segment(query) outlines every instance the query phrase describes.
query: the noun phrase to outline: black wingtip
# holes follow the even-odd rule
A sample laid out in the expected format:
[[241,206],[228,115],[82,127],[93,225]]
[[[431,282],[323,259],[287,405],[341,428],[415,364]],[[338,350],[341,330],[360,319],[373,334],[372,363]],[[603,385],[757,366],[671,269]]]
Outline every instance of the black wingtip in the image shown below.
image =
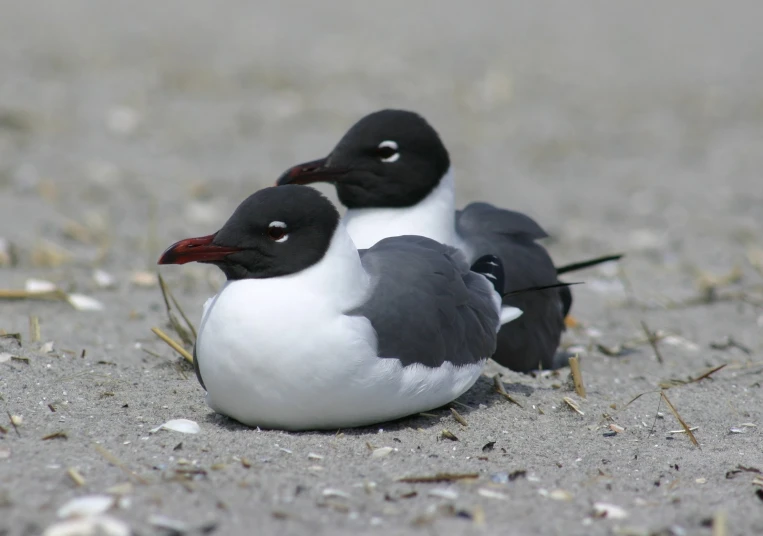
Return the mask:
[[583,284],[582,282],[566,283],[560,282],[555,284],[549,285],[530,287],[525,288],[511,291],[507,292],[502,295],[504,297],[511,296],[523,293],[546,290],[551,289],[568,287],[574,285]]
[[614,254],[569,264],[557,268],[557,275],[579,270],[602,264],[606,262],[617,261],[624,257],[624,254]]
[[471,270],[484,276],[490,281],[496,291],[500,294],[504,292],[505,276],[502,262],[496,255],[485,255],[476,260],[471,266]]

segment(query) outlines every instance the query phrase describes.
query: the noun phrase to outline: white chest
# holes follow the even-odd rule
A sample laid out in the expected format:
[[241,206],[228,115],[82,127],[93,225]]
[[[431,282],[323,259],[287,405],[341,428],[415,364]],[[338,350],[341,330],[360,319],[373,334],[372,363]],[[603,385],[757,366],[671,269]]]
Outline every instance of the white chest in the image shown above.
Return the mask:
[[328,395],[332,395],[344,384],[350,384],[353,376],[364,372],[376,359],[375,336],[370,323],[362,317],[349,317],[333,309],[317,294],[296,295],[274,292],[273,286],[258,289],[260,281],[238,281],[228,285],[210,303],[201,324],[196,350],[201,374],[208,392],[207,401],[213,409],[247,424],[280,427],[299,426],[302,421],[312,421],[332,411],[326,405]]
[[456,239],[454,213],[454,186],[452,172],[449,171],[441,180],[439,185],[422,201],[412,207],[352,209],[348,210],[344,217],[347,230],[356,246],[361,249],[369,248],[382,239],[395,236],[408,235],[424,236],[445,244],[456,246]]

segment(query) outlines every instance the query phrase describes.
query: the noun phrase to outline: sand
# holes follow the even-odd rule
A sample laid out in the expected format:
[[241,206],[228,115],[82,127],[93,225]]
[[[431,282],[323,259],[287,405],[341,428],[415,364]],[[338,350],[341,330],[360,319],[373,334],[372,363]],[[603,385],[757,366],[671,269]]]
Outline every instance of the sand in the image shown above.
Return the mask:
[[[57,510],[73,498],[106,493],[121,499],[106,515],[121,520],[137,534],[167,534],[162,524],[190,534],[752,534],[763,530],[762,487],[752,484],[757,474],[737,467],[763,470],[763,342],[762,252],[763,242],[763,36],[759,3],[608,3],[406,2],[391,0],[385,3],[331,2],[0,2],[0,237],[15,246],[18,263],[0,268],[0,289],[21,289],[29,278],[43,279],[100,301],[103,311],[79,311],[62,301],[0,300],[0,328],[23,338],[0,341],[0,534],[38,535],[57,521]],[[448,408],[375,427],[326,433],[288,433],[248,429],[210,411],[191,369],[149,330],[156,325],[171,334],[160,292],[151,279],[160,250],[178,239],[216,231],[243,197],[272,182],[291,164],[324,155],[349,125],[366,113],[389,105],[418,110],[439,130],[450,149],[457,174],[459,204],[482,199],[529,213],[553,236],[546,243],[558,265],[620,250],[627,254],[619,272],[613,265],[573,274],[577,327],[566,333],[564,344],[578,346],[587,399],[570,390],[569,369],[533,377],[493,367],[454,407],[469,425],[458,424]],[[221,277],[213,267],[163,267],[166,280],[194,323]],[[664,391],[697,438],[697,449],[659,396],[659,384],[675,379],[684,381],[726,364],[708,378]],[[178,417],[198,422],[200,434],[149,430]],[[399,478],[443,473],[468,475],[457,482],[405,483]],[[491,375],[499,373],[518,407],[494,392]],[[644,337],[641,321],[658,334],[661,363]],[[93,270],[103,270],[115,280],[113,289],[97,285]],[[30,337],[29,316],[39,317],[41,340]],[[576,401],[583,415],[570,410],[563,397]],[[15,429],[8,414],[23,417]],[[290,337],[289,325],[273,327]]]

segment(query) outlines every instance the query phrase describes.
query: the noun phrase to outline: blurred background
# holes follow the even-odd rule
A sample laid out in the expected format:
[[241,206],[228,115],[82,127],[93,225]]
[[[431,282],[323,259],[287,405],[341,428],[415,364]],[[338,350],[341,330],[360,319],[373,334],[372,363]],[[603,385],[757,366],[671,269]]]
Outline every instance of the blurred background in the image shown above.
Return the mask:
[[[760,533],[759,505],[749,473],[731,481],[736,465],[759,466],[760,432],[737,427],[760,422],[760,353],[763,337],[763,2],[719,1],[358,1],[0,0],[0,343],[0,386],[7,410],[25,416],[20,434],[8,422],[0,485],[0,507],[17,502],[0,520],[31,535],[74,490],[63,468],[79,466],[92,492],[129,479],[90,448],[97,437],[129,467],[159,479],[157,461],[183,455],[208,467],[244,453],[256,464],[248,487],[238,485],[239,473],[212,470],[195,495],[180,487],[137,486],[131,520],[157,511],[195,524],[217,519],[226,527],[283,526],[273,507],[296,498],[298,531],[319,518],[326,527],[346,515],[314,506],[327,497],[312,480],[312,491],[299,493],[321,442],[314,437],[247,433],[216,420],[205,405],[192,372],[149,330],[159,325],[170,332],[155,269],[160,252],[176,240],[215,232],[244,197],[273,182],[288,166],[325,155],[359,117],[387,106],[423,113],[445,140],[455,168],[459,206],[478,199],[530,214],[553,236],[546,243],[557,265],[615,252],[626,252],[624,262],[568,276],[585,284],[573,288],[578,329],[567,330],[564,343],[580,353],[589,394],[584,421],[564,408],[558,388],[565,378],[505,375],[514,396],[534,393],[522,413],[492,402],[492,382],[481,381],[487,409],[469,414],[469,429],[451,428],[481,455],[497,439],[492,468],[529,475],[527,485],[513,484],[509,502],[473,497],[489,522],[522,532],[610,534],[608,522],[585,525],[593,502],[608,498],[633,511],[630,522],[655,528],[637,534],[711,533],[706,517],[723,506],[738,534]],[[386,533],[398,533],[437,499],[421,491],[418,500],[390,504],[382,490],[390,478],[434,468],[432,455],[457,472],[474,468],[432,433],[423,441],[412,428],[399,447],[424,444],[420,457],[391,456],[383,461],[370,458],[363,442],[385,445],[374,429],[328,449],[326,482],[362,497],[360,521],[347,521],[348,535],[378,519]],[[647,430],[677,428],[671,418],[655,420],[656,400],[644,398],[619,415],[630,436],[615,440],[594,425],[630,398],[673,379],[702,378],[701,368],[729,365],[718,377],[669,394],[688,422],[700,428],[701,451],[693,451],[684,437],[668,442]],[[217,269],[196,264],[163,269],[170,287],[196,326],[204,303],[223,276]],[[193,418],[211,432],[172,448],[176,439],[139,440],[147,429],[174,417]],[[85,295],[88,314],[62,301],[11,300],[30,280]],[[574,501],[549,503],[538,491],[574,491]],[[377,475],[381,487],[373,497],[356,486]],[[52,414],[43,404],[63,397],[73,403]],[[50,434],[65,425],[70,440],[40,441]],[[390,506],[401,509],[399,517],[367,518]],[[24,347],[2,335],[21,333]],[[665,365],[655,359],[658,338]]]
[[[15,243],[30,268],[56,262],[57,256],[88,265],[102,261],[116,269],[150,269],[162,248],[178,238],[216,230],[245,195],[272,183],[287,166],[326,154],[349,126],[365,114],[384,107],[408,108],[422,113],[441,134],[451,152],[457,175],[459,205],[478,198],[529,213],[553,235],[550,245],[558,263],[619,250],[630,252],[633,269],[647,274],[656,267],[689,263],[724,272],[760,238],[763,209],[763,42],[761,3],[673,2],[409,2],[394,0],[374,4],[337,0],[321,2],[80,1],[1,2],[0,11],[0,236]],[[87,239],[98,233],[108,237],[109,246],[94,247]]]

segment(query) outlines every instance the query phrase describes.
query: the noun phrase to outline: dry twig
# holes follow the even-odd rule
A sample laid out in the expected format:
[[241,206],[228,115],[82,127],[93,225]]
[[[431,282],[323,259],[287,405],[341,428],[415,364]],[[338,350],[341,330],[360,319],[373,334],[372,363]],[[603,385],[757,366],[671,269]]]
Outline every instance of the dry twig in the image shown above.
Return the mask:
[[505,399],[521,408],[523,406],[519,402],[515,400],[512,396],[507,393],[500,378],[500,374],[496,374],[493,378],[496,392],[505,398]]
[[659,337],[654,333],[650,331],[646,323],[642,319],[641,325],[647,337],[648,341],[652,348],[659,363],[664,365],[664,360],[658,347]]
[[465,427],[469,426],[467,422],[454,408],[450,408],[452,415],[457,422],[461,425]]
[[194,360],[192,355],[187,351],[178,343],[171,338],[159,328],[155,327],[150,330],[155,334],[173,349],[182,356],[185,360],[191,364],[193,364]]
[[569,362],[570,366],[576,393],[582,398],[586,398],[586,393],[582,377],[582,373],[580,369],[578,356],[573,357],[570,357]]
[[688,435],[691,441],[697,448],[701,448],[698,442],[691,429],[682,418],[677,411],[666,395],[665,390],[660,392],[662,398]]
[[100,445],[94,444],[95,450],[105,459],[120,469],[138,482],[145,485],[150,483],[147,479],[139,475],[127,467],[127,465],[109,451]]

